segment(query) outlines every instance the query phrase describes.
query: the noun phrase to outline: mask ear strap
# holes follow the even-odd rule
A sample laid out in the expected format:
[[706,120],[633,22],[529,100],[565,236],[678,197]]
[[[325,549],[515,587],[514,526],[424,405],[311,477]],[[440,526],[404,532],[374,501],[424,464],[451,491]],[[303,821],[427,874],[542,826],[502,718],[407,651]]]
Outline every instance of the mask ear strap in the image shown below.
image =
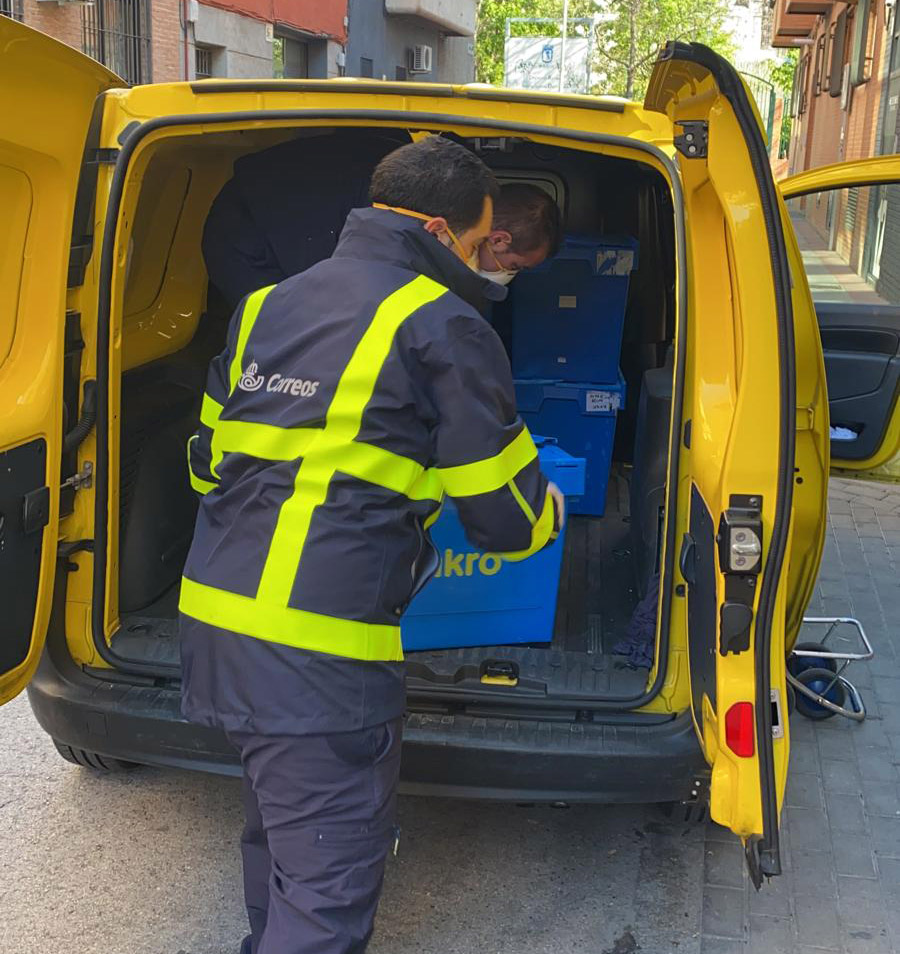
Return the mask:
[[[390,206],[386,204],[377,202],[373,202],[372,207],[377,209],[391,211],[396,213],[428,222],[437,217],[428,215],[400,207]],[[448,225],[446,231],[458,255],[463,262],[467,261],[464,249],[454,232]]]

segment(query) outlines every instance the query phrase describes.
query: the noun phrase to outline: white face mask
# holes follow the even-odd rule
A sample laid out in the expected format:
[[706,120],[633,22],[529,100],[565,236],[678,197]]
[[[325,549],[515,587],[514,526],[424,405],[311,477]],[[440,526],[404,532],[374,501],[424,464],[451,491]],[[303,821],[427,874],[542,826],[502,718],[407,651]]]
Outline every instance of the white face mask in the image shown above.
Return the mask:
[[488,271],[480,269],[476,269],[480,276],[502,286],[508,285],[516,276],[518,272],[504,269],[497,271]]

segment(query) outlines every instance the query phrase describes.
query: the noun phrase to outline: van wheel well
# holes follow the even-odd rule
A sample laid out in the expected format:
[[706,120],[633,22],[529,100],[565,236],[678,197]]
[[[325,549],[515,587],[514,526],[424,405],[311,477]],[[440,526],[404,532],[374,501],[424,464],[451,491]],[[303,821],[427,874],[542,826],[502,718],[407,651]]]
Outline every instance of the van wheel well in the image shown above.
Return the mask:
[[98,753],[70,746],[53,739],[53,743],[59,754],[70,763],[102,773],[120,773],[129,771],[137,766],[137,764],[119,759],[102,755]]

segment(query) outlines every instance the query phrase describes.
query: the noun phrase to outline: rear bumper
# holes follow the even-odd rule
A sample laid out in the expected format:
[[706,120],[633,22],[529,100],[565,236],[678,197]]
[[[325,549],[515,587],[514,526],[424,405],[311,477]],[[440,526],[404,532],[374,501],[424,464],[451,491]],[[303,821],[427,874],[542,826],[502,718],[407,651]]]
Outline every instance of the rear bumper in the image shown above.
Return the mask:
[[[407,793],[525,801],[648,802],[687,799],[694,780],[706,770],[687,712],[669,722],[650,724],[603,724],[421,714],[412,713],[407,720],[403,748],[402,787]],[[180,714],[177,689],[129,685],[100,679],[75,667],[67,653],[47,653],[28,691],[32,708],[42,728],[60,742],[127,761],[234,775],[241,771],[236,753],[221,732],[188,723]]]

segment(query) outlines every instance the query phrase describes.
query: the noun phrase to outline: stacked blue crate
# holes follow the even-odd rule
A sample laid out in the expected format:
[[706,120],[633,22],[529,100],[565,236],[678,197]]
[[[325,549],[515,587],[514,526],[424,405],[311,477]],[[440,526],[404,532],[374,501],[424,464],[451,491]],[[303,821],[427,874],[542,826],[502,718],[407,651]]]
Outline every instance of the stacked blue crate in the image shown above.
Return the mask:
[[625,386],[618,368],[630,277],[637,265],[638,241],[629,237],[568,236],[556,257],[539,267],[522,273],[512,287],[512,363],[520,414],[532,430],[555,437],[564,450],[586,459],[586,494],[570,504],[570,513],[603,515],[617,413],[625,404]]
[[[431,538],[439,558],[438,573],[413,600],[406,612],[401,625],[403,644],[405,651],[469,646],[548,642],[552,639],[564,543],[564,530],[556,541],[527,560],[507,563],[498,555],[477,550],[468,541],[452,501],[448,499],[440,517],[431,529]],[[557,485],[569,501],[584,495],[585,462],[566,453],[551,440],[535,436],[542,472]]]

